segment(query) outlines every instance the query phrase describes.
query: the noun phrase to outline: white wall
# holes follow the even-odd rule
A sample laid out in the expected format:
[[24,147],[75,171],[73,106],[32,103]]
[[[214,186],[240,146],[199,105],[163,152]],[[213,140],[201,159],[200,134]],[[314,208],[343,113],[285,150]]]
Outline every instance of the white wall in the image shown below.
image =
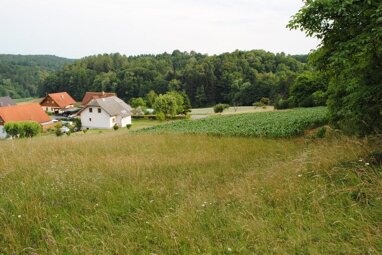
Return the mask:
[[[86,107],[81,113],[80,117],[81,117],[82,126],[85,130],[86,128],[93,129],[109,129],[113,128],[114,124],[112,121],[112,117],[103,110],[101,108],[101,113],[98,112],[99,107]],[[91,108],[94,110],[91,112],[89,112],[89,108]],[[91,118],[91,121],[88,119]]]
[[122,127],[127,127],[125,126],[132,123],[131,118],[131,116],[126,117],[124,118],[120,118],[122,117],[118,116],[117,121],[119,126]]
[[4,126],[0,126],[0,139],[3,139],[7,137],[7,133],[5,131]]

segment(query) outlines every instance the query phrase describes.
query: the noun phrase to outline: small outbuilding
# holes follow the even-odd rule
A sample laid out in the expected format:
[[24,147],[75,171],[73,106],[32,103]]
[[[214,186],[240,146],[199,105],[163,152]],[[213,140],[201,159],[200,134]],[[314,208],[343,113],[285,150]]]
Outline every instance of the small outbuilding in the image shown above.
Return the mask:
[[82,128],[85,129],[112,129],[116,124],[120,127],[125,127],[131,124],[131,113],[132,109],[130,105],[126,104],[123,100],[115,96],[100,98],[91,100],[78,114],[81,118]]

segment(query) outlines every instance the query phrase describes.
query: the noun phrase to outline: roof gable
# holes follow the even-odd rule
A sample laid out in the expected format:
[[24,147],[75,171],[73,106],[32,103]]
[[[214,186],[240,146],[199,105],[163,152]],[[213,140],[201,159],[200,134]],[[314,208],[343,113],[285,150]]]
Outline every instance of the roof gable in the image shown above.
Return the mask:
[[113,96],[116,96],[116,93],[106,92],[86,92],[86,93],[81,103],[83,106],[87,105],[91,100],[101,98],[105,98]]
[[43,111],[40,105],[36,103],[31,103],[33,104],[13,105],[15,106],[0,107],[0,118],[5,122],[13,122],[28,121],[32,121],[40,123],[43,123],[51,121],[50,117]]
[[119,98],[115,96],[111,96],[111,97],[95,99],[91,100],[87,105],[80,113],[86,109],[90,107],[99,107],[105,111],[105,112],[111,116],[119,116],[124,117],[131,116],[131,110],[132,110],[131,106],[127,104],[122,100]]
[[59,107],[63,108],[68,106],[71,105],[75,104],[75,100],[66,92],[62,92],[58,93],[52,93],[47,95],[47,96],[42,102],[48,97],[50,97]]

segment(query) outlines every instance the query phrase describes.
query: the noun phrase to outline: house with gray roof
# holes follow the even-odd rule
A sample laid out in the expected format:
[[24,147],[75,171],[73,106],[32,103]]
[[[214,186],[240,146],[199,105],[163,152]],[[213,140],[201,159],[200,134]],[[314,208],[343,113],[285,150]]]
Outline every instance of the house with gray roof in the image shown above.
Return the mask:
[[0,97],[0,107],[3,107],[16,105],[16,103],[8,96],[4,97]]
[[123,100],[115,96],[110,97],[93,99],[77,114],[80,116],[83,129],[112,129],[116,124],[120,127],[125,127],[131,124],[131,113],[132,109],[130,105],[126,104]]

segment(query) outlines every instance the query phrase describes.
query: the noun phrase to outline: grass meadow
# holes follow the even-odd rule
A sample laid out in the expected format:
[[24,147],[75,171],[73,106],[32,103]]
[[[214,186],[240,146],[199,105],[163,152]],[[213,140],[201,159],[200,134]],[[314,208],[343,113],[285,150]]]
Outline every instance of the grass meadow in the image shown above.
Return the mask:
[[368,155],[375,150],[381,150],[381,145],[374,142],[332,135],[324,139],[309,139],[299,138],[274,140],[270,139],[176,134],[136,134],[128,131],[65,137],[40,137],[32,139],[2,141],[0,148],[0,254],[377,254],[382,253],[382,193],[381,166],[370,161]]

